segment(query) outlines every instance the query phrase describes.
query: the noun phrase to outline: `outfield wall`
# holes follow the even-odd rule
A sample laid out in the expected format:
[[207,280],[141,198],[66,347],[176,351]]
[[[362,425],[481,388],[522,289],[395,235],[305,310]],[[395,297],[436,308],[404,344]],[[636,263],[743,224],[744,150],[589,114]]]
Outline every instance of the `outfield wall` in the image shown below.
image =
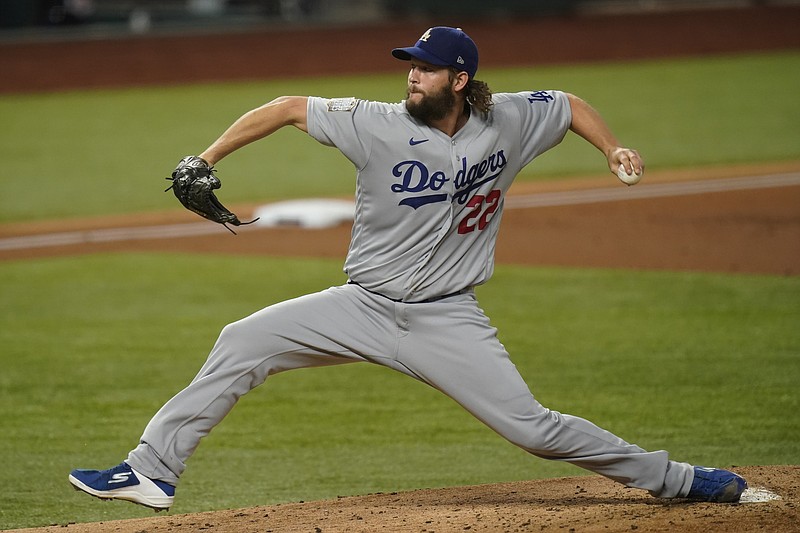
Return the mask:
[[449,18],[445,20],[426,18],[356,25],[263,27],[233,31],[164,33],[70,38],[0,40],[0,69],[5,75],[0,94],[93,88],[175,84],[229,80],[257,80],[271,78],[397,71],[398,65],[388,52],[392,47],[411,44],[423,30],[433,24],[462,25],[479,44],[482,68],[493,67],[646,59],[683,56],[800,49],[800,5],[724,9],[636,13],[625,16],[623,25],[618,14],[605,14],[499,19]]

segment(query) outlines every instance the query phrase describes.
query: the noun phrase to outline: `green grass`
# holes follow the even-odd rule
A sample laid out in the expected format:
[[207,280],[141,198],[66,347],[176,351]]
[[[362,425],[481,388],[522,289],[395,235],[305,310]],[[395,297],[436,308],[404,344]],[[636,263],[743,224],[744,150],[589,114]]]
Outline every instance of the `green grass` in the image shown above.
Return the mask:
[[[0,263],[0,433],[0,502],[0,529],[153,515],[151,511],[119,502],[103,503],[71,491],[65,477],[73,467],[106,467],[118,463],[135,443],[151,415],[194,376],[223,325],[273,302],[343,282],[339,261],[145,254],[112,254]],[[800,391],[800,278],[786,277],[500,267],[491,283],[479,290],[479,297],[524,377],[540,400],[551,408],[586,417],[645,448],[670,450],[676,459],[711,465],[792,464],[800,454]],[[275,376],[246,397],[197,450],[179,488],[174,513],[333,497],[340,495],[581,474],[575,467],[529,457],[478,423],[447,398],[421,384],[383,368],[364,364],[292,372]]]
[[[0,156],[3,162],[3,194],[0,198],[0,222],[176,209],[175,198],[161,192],[168,185],[164,179],[183,155],[200,152],[243,112],[284,94],[342,95],[399,102],[404,92],[403,70],[391,75],[358,76],[237,83],[5,96],[0,99]],[[800,159],[800,52],[644,62],[482,70],[480,75],[496,92],[554,88],[579,94],[600,110],[623,143],[639,148],[651,168],[747,163]],[[227,203],[297,197],[353,194],[353,169],[335,149],[326,149],[297,130],[286,130],[267,140],[245,148],[218,165],[225,188],[219,193]],[[562,145],[536,161],[520,176],[521,180],[605,172],[604,160],[595,149],[571,135]]]

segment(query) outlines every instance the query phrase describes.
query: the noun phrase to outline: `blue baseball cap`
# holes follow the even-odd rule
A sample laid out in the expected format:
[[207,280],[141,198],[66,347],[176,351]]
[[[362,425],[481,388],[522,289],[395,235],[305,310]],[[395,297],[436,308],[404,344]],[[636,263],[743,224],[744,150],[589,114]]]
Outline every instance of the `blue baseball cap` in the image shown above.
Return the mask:
[[466,71],[472,80],[478,67],[478,50],[473,40],[460,28],[438,26],[428,29],[412,47],[396,48],[392,50],[392,54],[396,59],[405,60],[418,59],[434,65],[452,67],[459,71]]

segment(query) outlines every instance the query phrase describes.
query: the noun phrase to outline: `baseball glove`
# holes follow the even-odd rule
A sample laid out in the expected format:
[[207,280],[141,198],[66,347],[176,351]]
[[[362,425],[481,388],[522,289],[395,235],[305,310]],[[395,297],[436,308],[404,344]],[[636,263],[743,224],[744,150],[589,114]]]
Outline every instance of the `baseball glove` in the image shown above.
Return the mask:
[[227,224],[237,226],[249,224],[256,221],[257,219],[247,222],[241,222],[236,215],[227,209],[214,194],[214,190],[221,188],[221,183],[214,173],[214,169],[203,158],[196,156],[185,156],[179,163],[177,167],[167,179],[172,181],[172,185],[165,190],[166,192],[172,189],[176,197],[184,207],[211,221],[221,224],[232,233],[236,234]]

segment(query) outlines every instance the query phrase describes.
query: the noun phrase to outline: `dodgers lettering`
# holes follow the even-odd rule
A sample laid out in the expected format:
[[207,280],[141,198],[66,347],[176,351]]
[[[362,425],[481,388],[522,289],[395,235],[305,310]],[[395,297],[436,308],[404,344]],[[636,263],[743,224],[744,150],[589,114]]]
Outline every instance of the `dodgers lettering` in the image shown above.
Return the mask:
[[[402,177],[402,182],[391,185],[391,190],[396,193],[410,192],[415,193],[426,191],[439,191],[448,180],[443,171],[437,171],[431,174],[426,166],[421,161],[409,160],[401,162],[394,166],[392,173],[395,177]],[[398,205],[407,205],[415,209],[423,205],[447,200],[447,194],[434,194],[407,198],[400,201]]]
[[[464,204],[469,197],[471,192],[485,183],[492,181],[497,178],[502,170],[507,165],[507,160],[502,149],[495,154],[477,164],[473,165],[467,169],[467,162],[466,158],[462,158],[462,167],[457,173],[455,179],[455,186],[458,192],[453,196],[459,203]],[[487,172],[492,174],[487,176]]]
[[[469,166],[466,158],[461,158],[461,167],[456,173],[454,184],[456,191],[453,199],[464,205],[473,191],[485,184],[496,179],[507,164],[507,159],[502,149],[479,163]],[[431,172],[424,163],[414,160],[406,160],[395,165],[392,170],[393,176],[402,178],[401,183],[391,184],[391,190],[396,193],[419,193],[440,191],[445,184],[450,180],[443,171],[437,171]],[[446,193],[426,194],[410,196],[400,201],[398,205],[406,205],[416,209],[427,204],[446,201],[448,197]]]

